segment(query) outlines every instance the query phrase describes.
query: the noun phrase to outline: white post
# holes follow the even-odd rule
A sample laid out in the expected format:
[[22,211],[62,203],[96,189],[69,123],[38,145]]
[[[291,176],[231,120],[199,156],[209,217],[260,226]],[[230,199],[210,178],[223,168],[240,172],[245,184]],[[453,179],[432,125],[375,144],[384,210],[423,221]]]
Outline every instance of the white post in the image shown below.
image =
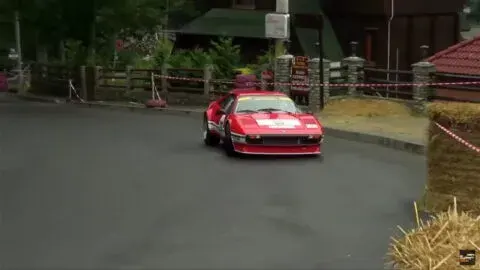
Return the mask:
[[152,100],[155,100],[155,85],[154,76],[154,72],[151,72],[151,88]]
[[16,10],[15,13],[15,38],[16,42],[17,60],[18,84],[19,83],[18,90],[19,94],[24,92],[24,76],[22,66],[22,57],[21,42],[20,21],[20,15],[18,10]]

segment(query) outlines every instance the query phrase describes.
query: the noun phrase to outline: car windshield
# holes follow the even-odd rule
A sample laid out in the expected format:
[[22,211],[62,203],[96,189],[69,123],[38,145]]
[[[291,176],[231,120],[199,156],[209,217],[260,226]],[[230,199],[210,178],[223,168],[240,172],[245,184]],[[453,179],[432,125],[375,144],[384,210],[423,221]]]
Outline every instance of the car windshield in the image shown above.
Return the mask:
[[238,99],[237,106],[235,111],[238,113],[265,112],[274,112],[281,111],[290,113],[294,113],[299,112],[295,104],[289,97],[283,96],[268,95],[262,96],[243,96]]

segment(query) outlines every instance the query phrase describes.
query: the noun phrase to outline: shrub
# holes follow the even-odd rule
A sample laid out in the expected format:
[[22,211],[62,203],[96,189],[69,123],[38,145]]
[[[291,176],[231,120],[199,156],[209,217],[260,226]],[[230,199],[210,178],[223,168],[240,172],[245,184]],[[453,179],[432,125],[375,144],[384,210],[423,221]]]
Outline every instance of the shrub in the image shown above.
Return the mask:
[[204,68],[206,64],[211,64],[212,60],[209,54],[202,49],[197,48],[192,51],[188,50],[179,50],[174,53],[167,59],[167,63],[170,67],[179,68]]
[[214,77],[222,79],[232,79],[235,75],[235,70],[240,64],[241,57],[240,54],[240,46],[233,44],[233,39],[223,37],[218,39],[218,41],[211,41],[211,47],[208,52],[211,58],[212,62],[214,66]]

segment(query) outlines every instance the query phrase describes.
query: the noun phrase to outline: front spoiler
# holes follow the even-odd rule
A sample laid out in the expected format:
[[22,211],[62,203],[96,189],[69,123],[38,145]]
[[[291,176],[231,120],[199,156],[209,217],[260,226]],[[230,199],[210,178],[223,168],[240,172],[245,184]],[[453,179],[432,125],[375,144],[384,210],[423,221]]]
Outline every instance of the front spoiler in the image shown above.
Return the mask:
[[321,145],[310,145],[288,146],[272,146],[252,145],[237,143],[233,143],[234,151],[238,153],[252,155],[321,155]]

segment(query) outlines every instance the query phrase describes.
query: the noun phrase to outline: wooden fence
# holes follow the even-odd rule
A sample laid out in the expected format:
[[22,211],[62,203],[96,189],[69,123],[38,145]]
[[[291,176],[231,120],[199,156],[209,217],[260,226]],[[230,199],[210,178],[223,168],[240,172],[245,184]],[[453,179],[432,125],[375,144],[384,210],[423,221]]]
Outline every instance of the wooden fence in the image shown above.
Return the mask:
[[[363,82],[367,84],[386,84],[413,83],[413,71],[397,70],[391,70],[381,69],[370,67],[365,67],[362,72],[363,78]],[[413,98],[413,90],[411,85],[407,87],[403,86],[399,87],[400,86],[391,85],[393,86],[387,86],[377,87],[373,86],[363,87],[360,90],[366,95],[376,96],[388,98],[404,99],[409,100]]]
[[[434,87],[434,94],[430,99],[449,101],[469,102],[473,102],[480,103],[480,84],[474,85],[458,85],[438,86]],[[463,82],[480,81],[480,76],[475,76],[463,75],[440,73],[435,73],[435,82]]]
[[[464,102],[480,102],[480,85],[451,85],[447,86],[438,86],[432,87],[432,92],[430,93],[429,100],[457,101]],[[363,69],[363,81],[366,83],[377,84],[392,84],[413,83],[413,71],[395,70],[389,70],[367,67]],[[409,100],[413,100],[413,86],[399,86],[392,85],[391,87],[387,86],[379,87],[362,87],[363,94],[390,98]],[[480,81],[480,76],[474,76],[438,73],[434,73],[432,76],[432,81],[440,83],[443,82],[461,82]]]
[[[203,103],[205,99],[209,99],[210,91],[206,90],[214,90],[213,87],[207,87],[205,83],[198,79],[205,79],[205,73],[204,69],[170,68],[161,70],[159,69],[134,69],[130,68],[122,69],[115,69],[99,67],[74,67],[70,68],[63,66],[40,64],[36,64],[32,66],[31,77],[31,89],[32,93],[53,95],[61,97],[66,97],[69,95],[68,82],[70,78],[77,91],[81,96],[90,100],[109,100],[128,99],[134,101],[143,101],[151,97],[152,89],[152,74],[158,75],[163,74],[174,77],[189,78],[193,80],[163,79],[157,76],[153,81],[156,87],[161,94],[173,98],[189,95],[191,99],[201,99]],[[220,88],[216,91],[224,89]]]
[[[32,64],[30,70],[31,79],[30,84],[32,93],[53,95],[66,98],[69,94],[68,81],[72,80],[75,87],[82,97],[88,100],[120,100],[143,101],[151,97],[152,87],[152,74],[163,74],[174,77],[187,78],[190,80],[180,80],[155,77],[153,82],[164,98],[170,99],[168,103],[196,103],[203,104],[230,90],[232,86],[231,80],[211,83],[210,79],[214,79],[206,69],[173,68],[163,69],[110,69],[99,67],[69,67],[58,65]],[[375,84],[384,84],[388,86],[376,87],[362,87],[358,89],[364,94],[383,97],[409,100],[413,99],[413,86],[399,87],[392,84],[399,83],[413,83],[413,72],[409,71],[380,69],[366,66],[361,72],[360,82]],[[429,99],[434,100],[467,101],[480,102],[480,85],[473,85],[469,86],[459,86],[437,87]],[[433,77],[435,82],[453,82],[480,81],[480,76],[470,76],[438,73]],[[339,64],[331,66],[329,83],[348,83],[347,69]],[[339,96],[347,94],[347,87],[330,87],[330,96]],[[308,104],[307,97],[296,102],[300,104]]]

